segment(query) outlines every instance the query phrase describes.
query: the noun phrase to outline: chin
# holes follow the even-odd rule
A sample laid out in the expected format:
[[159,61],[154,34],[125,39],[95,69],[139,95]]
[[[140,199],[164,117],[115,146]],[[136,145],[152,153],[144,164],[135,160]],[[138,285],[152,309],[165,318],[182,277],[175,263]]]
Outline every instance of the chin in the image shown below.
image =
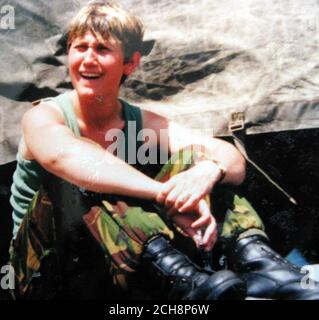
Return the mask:
[[102,94],[98,92],[92,88],[85,88],[81,87],[83,88],[79,88],[76,90],[79,97],[87,99],[94,99],[98,96]]

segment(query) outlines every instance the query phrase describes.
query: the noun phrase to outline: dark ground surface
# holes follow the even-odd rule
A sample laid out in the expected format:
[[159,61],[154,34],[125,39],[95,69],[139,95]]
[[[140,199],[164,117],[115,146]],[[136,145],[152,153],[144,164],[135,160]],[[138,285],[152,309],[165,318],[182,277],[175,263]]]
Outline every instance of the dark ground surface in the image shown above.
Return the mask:
[[[319,130],[301,130],[287,132],[264,134],[246,137],[246,144],[249,155],[256,162],[297,200],[298,206],[293,205],[258,173],[249,166],[246,182],[240,187],[262,218],[264,222],[273,247],[282,254],[286,254],[293,248],[298,247],[312,263],[319,263],[319,253],[317,244],[319,239],[319,192]],[[5,265],[8,258],[8,250],[12,228],[11,211],[9,200],[12,177],[15,167],[15,162],[0,166],[0,266]],[[0,291],[0,299],[5,299],[5,293]]]

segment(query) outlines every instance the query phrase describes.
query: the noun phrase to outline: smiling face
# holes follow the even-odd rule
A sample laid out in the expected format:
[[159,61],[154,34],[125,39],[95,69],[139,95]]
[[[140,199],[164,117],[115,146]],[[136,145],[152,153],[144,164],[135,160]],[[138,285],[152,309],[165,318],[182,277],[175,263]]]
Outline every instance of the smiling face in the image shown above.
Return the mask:
[[124,54],[121,45],[112,38],[104,42],[96,38],[90,31],[81,36],[75,38],[72,42],[69,49],[68,56],[69,72],[74,89],[78,92],[79,97],[88,98],[105,96],[118,94],[121,79],[123,75],[127,75],[131,74],[129,66],[130,63],[124,64]]
[[132,73],[139,63],[143,46],[143,25],[140,20],[115,2],[103,1],[95,1],[89,3],[81,9],[72,20],[67,30],[68,38],[67,42],[68,54],[69,71],[72,83],[80,98],[90,98],[95,97],[102,101],[105,96],[112,98],[117,98],[120,84],[128,76]]

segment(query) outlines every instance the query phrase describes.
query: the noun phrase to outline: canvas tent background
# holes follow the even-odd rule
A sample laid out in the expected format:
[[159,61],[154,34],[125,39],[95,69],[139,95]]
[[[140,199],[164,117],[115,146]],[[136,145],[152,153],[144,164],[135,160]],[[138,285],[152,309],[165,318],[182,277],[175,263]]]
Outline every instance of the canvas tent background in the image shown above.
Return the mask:
[[[121,2],[142,18],[146,26],[146,40],[155,40],[155,45],[149,56],[145,57],[142,66],[127,83],[122,95],[144,107],[174,118],[195,128],[205,128],[216,135],[227,135],[230,113],[237,111],[245,111],[247,134],[318,127],[317,101],[318,97],[318,45],[319,7],[315,1],[288,0],[274,1],[243,1],[227,0],[222,2],[209,0],[182,0],[174,1],[130,0]],[[5,5],[13,6],[15,13],[15,29],[0,29],[1,46],[0,65],[1,70],[0,89],[1,108],[0,159],[1,164],[14,160],[20,133],[20,120],[23,113],[30,105],[30,101],[49,95],[54,95],[70,87],[65,64],[65,56],[57,46],[57,42],[64,28],[78,8],[87,1],[56,1],[52,3],[43,0],[15,1],[0,1],[2,9]]]
[[[317,219],[318,198],[313,191],[318,190],[318,135],[319,63],[319,4],[314,0],[304,2],[300,0],[226,0],[222,2],[215,0],[121,0],[123,4],[139,15],[146,24],[145,40],[155,43],[150,54],[144,57],[141,67],[125,84],[121,96],[143,107],[175,119],[190,127],[200,129],[216,136],[228,136],[229,120],[233,112],[243,112],[245,117],[245,129],[248,152],[287,188],[300,199],[303,206],[294,209],[261,178],[252,171],[244,188],[249,191],[257,205],[270,215],[269,221],[278,237],[285,240],[278,245],[303,238],[307,244],[315,242],[313,236],[317,231],[313,218]],[[58,42],[66,25],[77,10],[86,1],[67,0],[50,2],[43,0],[0,0],[0,9],[8,5],[14,8],[15,29],[7,29],[1,23],[0,34],[0,141],[1,199],[7,204],[11,175],[21,131],[20,122],[23,113],[31,106],[30,102],[48,96],[52,96],[69,89],[70,85],[66,67],[66,57]],[[295,237],[295,231],[300,229],[300,220],[304,229],[299,237]],[[7,242],[10,227],[1,233]],[[3,215],[2,225],[7,225],[11,222]],[[5,17],[5,12],[1,11],[0,19]]]

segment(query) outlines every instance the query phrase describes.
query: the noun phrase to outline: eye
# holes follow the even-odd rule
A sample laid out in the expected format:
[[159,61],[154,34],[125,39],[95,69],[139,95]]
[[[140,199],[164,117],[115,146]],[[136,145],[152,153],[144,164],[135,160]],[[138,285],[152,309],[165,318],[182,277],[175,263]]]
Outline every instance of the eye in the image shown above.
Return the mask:
[[102,53],[107,52],[113,51],[112,50],[110,47],[103,44],[99,44],[98,46],[97,44],[97,51]]
[[73,47],[76,49],[81,52],[83,52],[87,49],[87,45],[83,44],[79,43],[81,44],[77,44]]

